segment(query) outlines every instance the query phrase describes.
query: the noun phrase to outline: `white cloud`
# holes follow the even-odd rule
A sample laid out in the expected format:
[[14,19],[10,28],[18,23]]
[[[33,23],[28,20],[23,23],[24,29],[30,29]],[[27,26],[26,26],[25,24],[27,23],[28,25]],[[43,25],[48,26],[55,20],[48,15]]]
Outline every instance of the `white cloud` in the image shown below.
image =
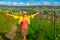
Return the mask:
[[0,2],[0,6],[1,5],[3,4],[4,6],[5,2]]
[[59,6],[60,4],[60,2],[54,2],[55,6]]
[[53,2],[56,4],[58,4],[58,2]]
[[41,3],[32,3],[29,5],[41,5]]
[[30,3],[26,3],[26,6],[30,6],[31,4]]
[[9,2],[1,2],[0,0],[0,5],[11,5],[13,3]]
[[18,2],[20,3],[16,2],[0,2],[0,5],[5,5],[12,6],[10,5],[17,6],[25,6],[36,5],[40,5],[40,3],[28,3]]
[[44,0],[43,5],[50,5],[50,3],[45,1]]
[[13,5],[15,6],[19,3],[14,2],[13,1]]
[[7,2],[4,2],[0,1],[0,5],[4,5],[13,6],[25,6],[36,5],[54,5],[55,4],[56,5],[60,5],[59,2],[53,2],[53,4],[51,2],[47,2],[45,1],[42,3],[31,3],[27,2],[29,3],[19,2],[20,3],[16,2],[9,2],[11,1]]
[[18,4],[23,4],[24,5],[26,3],[21,2]]
[[5,5],[11,5],[13,3],[9,2],[6,2]]
[[22,6],[26,4],[22,2],[20,2],[19,1],[18,6]]

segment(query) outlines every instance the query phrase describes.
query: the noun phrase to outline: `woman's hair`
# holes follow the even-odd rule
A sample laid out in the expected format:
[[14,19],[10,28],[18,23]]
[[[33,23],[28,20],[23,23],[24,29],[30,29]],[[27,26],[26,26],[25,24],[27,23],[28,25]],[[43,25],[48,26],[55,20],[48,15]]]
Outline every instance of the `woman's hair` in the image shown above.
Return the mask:
[[22,13],[27,13],[27,11],[22,11]]

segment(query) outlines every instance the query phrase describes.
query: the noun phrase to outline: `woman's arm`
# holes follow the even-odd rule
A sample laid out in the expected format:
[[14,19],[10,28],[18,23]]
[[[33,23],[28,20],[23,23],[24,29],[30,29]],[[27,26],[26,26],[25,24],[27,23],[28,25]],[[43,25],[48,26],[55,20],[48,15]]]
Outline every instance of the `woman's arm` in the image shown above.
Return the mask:
[[6,15],[13,17],[14,19],[18,19],[20,17],[18,16],[7,13]]
[[39,12],[38,12],[32,15],[34,15],[35,16],[39,14]]
[[5,14],[8,16],[14,16],[14,15],[7,13],[9,14]]
[[30,16],[30,18],[34,18],[35,16],[39,14],[39,12],[36,13]]

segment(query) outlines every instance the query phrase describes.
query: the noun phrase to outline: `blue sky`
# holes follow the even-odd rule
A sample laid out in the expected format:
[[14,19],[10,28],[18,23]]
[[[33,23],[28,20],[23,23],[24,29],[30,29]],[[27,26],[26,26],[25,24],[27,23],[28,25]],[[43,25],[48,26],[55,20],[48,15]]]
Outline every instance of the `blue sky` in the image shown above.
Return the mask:
[[55,2],[60,2],[60,0],[0,0],[1,1],[8,2],[8,1],[12,2],[16,1],[14,2],[25,2],[23,3],[30,2],[41,2],[45,1],[49,2],[53,2],[57,1]]
[[28,5],[26,6],[33,5],[60,5],[60,0],[0,0],[0,5],[16,5],[14,6],[19,5],[21,6],[22,5]]

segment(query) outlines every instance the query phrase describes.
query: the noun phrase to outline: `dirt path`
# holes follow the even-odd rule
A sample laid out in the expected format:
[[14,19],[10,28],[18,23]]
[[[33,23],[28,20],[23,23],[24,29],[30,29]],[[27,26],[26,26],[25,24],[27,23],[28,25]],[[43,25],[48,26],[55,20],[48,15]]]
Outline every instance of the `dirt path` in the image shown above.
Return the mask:
[[13,40],[16,35],[17,25],[17,23],[15,23],[12,27],[10,32],[7,34],[5,35],[12,40]]

